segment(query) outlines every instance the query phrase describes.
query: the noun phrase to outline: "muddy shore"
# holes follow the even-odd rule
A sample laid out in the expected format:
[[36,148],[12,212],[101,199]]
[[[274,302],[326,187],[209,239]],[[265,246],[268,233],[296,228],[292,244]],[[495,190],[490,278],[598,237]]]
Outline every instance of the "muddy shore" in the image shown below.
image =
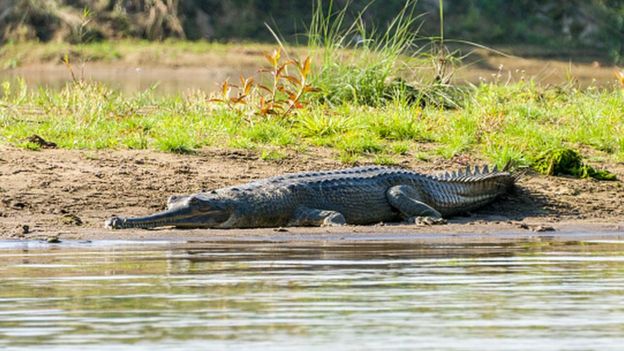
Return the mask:
[[[586,238],[624,238],[624,185],[621,181],[610,182],[560,177],[547,177],[531,174],[520,179],[517,190],[494,204],[474,213],[451,219],[448,225],[430,226],[383,224],[372,226],[349,226],[338,228],[305,228],[234,230],[143,230],[111,231],[103,228],[103,221],[112,215],[142,215],[162,209],[168,195],[189,193],[241,183],[286,172],[329,169],[342,167],[326,150],[311,150],[303,154],[293,154],[278,163],[260,160],[254,153],[245,151],[203,150],[191,155],[178,155],[148,151],[91,151],[57,150],[29,151],[3,146],[0,150],[0,238],[17,240],[59,238],[63,240],[133,239],[210,240],[261,240],[276,241],[293,240],[314,241],[337,240],[468,241]],[[406,157],[400,164],[424,173],[458,168],[467,162],[481,162],[465,158],[449,161],[421,162]],[[624,164],[605,165],[620,178],[624,179]]]

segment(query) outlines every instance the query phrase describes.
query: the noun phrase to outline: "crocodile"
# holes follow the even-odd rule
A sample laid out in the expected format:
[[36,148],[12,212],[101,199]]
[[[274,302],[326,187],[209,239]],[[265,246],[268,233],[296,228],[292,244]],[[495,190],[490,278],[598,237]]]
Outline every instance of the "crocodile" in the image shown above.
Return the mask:
[[190,195],[169,197],[166,210],[142,217],[125,217],[113,216],[104,223],[107,228],[117,229],[173,226],[179,228],[238,228],[304,226],[329,226],[349,224],[360,225],[397,221],[402,219],[412,223],[420,218],[441,219],[471,211],[490,203],[513,188],[517,177],[506,165],[502,170],[466,166],[465,170],[435,174],[425,174],[405,169],[379,166],[364,166],[353,168],[320,172],[291,173],[255,181],[245,184]]

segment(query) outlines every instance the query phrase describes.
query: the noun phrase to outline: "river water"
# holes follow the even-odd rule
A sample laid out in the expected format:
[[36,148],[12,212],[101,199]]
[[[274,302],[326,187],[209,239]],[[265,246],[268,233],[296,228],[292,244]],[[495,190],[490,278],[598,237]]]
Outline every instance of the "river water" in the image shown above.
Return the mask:
[[[233,84],[237,83],[241,74],[248,78],[257,74],[257,70],[252,68],[228,67],[176,68],[158,67],[154,68],[110,67],[88,67],[84,70],[76,69],[74,74],[77,78],[100,82],[125,94],[134,94],[148,90],[157,95],[163,96],[184,94],[192,91],[201,90],[208,93],[220,90],[223,81],[228,80]],[[62,66],[45,66],[39,67],[0,71],[0,81],[4,80],[15,81],[22,78],[27,86],[34,89],[41,88],[56,90],[60,90],[72,81],[71,71]]]
[[[262,62],[257,65],[242,64],[234,58],[231,65],[192,67],[144,67],[128,65],[111,65],[91,63],[73,68],[73,74],[77,78],[101,82],[126,94],[134,94],[150,89],[154,94],[163,96],[183,94],[200,89],[208,93],[219,91],[224,80],[228,80],[233,84],[238,84],[239,76],[254,77],[258,80],[269,77],[268,74],[260,75],[257,70],[262,67]],[[457,69],[453,74],[455,84],[479,84],[484,81],[514,82],[530,77],[539,83],[558,86],[571,83],[571,76],[581,87],[594,86],[606,88],[614,88],[615,79],[613,66],[597,67],[591,64],[572,64],[568,61],[509,58],[501,57],[497,59],[488,56],[487,62],[482,62],[478,65],[471,63]],[[0,70],[0,81],[22,78],[31,89],[42,88],[57,90],[66,86],[72,79],[72,73],[63,65],[36,65],[10,69]],[[505,66],[503,72],[498,69]]]
[[57,245],[31,242],[0,242],[0,350],[151,350],[287,350],[382,350],[622,350],[624,343],[624,241],[542,242],[511,244],[420,244],[360,242],[356,243],[322,242],[309,243],[231,242],[65,242]]

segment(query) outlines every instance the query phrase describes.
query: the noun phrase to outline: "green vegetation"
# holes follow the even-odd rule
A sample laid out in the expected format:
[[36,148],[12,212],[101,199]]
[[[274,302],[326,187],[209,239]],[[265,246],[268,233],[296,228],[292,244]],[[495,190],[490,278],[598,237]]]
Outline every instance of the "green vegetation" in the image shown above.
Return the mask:
[[582,162],[582,158],[579,153],[573,150],[565,148],[560,148],[546,151],[537,159],[534,165],[534,168],[541,173],[548,175],[570,175],[581,178],[594,178],[600,180],[615,180],[617,176],[605,170],[598,170]]
[[[379,106],[394,96],[393,85],[387,83],[394,78],[393,74],[398,73],[398,65],[407,64],[405,56],[414,45],[417,37],[416,18],[413,14],[414,7],[408,1],[384,31],[379,33],[365,27],[361,12],[351,25],[345,22],[348,7],[336,11],[331,2],[326,10],[318,0],[308,33],[308,47],[319,50],[322,54],[320,67],[312,83],[321,90],[321,100],[331,104],[350,103],[361,105]],[[354,46],[357,50],[344,50],[344,48]]]
[[[226,81],[218,95],[209,95],[202,91],[184,92],[177,96],[159,96],[149,90],[133,95],[124,95],[101,84],[76,78],[69,63],[78,61],[118,59],[135,49],[130,41],[113,46],[105,43],[79,44],[75,46],[43,46],[54,53],[52,61],[60,61],[59,47],[69,52],[66,61],[74,80],[62,90],[31,89],[22,81],[3,81],[0,94],[0,141],[34,150],[45,146],[35,135],[68,149],[107,149],[112,148],[151,149],[187,154],[206,146],[253,149],[261,159],[274,162],[288,158],[288,151],[301,152],[307,149],[328,148],[342,163],[351,164],[364,160],[385,165],[396,164],[399,158],[411,157],[423,160],[469,156],[500,165],[510,162],[522,166],[531,166],[545,174],[568,174],[606,179],[612,176],[583,164],[575,150],[580,150],[593,161],[624,161],[624,94],[617,89],[590,88],[581,90],[571,83],[559,87],[541,86],[525,79],[515,83],[484,82],[476,86],[457,87],[450,84],[453,58],[445,48],[442,27],[438,37],[431,38],[429,51],[415,51],[418,24],[411,1],[404,5],[383,31],[370,30],[361,12],[353,16],[353,22],[348,22],[346,8],[337,11],[318,2],[309,27],[307,48],[275,50],[268,56],[267,80],[241,77],[238,88]],[[153,44],[136,43],[142,53],[154,53],[153,62],[175,62],[177,56],[192,51],[231,54],[232,45],[178,42]],[[2,50],[9,51],[26,44],[12,44]],[[22,47],[6,57],[16,57]]]
[[[66,149],[148,148],[172,152],[189,152],[205,146],[216,146],[256,150],[261,158],[268,160],[281,160],[289,150],[299,151],[321,147],[334,149],[336,157],[347,164],[364,160],[391,165],[397,157],[412,157],[421,159],[450,158],[460,155],[470,155],[501,165],[511,160],[519,165],[532,165],[548,174],[566,173],[555,166],[566,162],[559,153],[543,154],[549,150],[559,150],[563,147],[581,150],[593,160],[624,161],[624,95],[620,91],[592,89],[581,91],[571,87],[542,87],[529,82],[506,85],[487,83],[466,90],[461,108],[447,109],[433,105],[424,107],[398,99],[377,107],[348,103],[333,105],[311,101],[294,113],[283,116],[250,116],[242,110],[234,109],[212,102],[202,91],[180,96],[156,96],[151,91],[125,96],[100,84],[76,81],[60,91],[30,89],[22,82],[3,82],[0,100],[0,140],[32,150],[40,147],[27,138],[35,134]],[[578,169],[582,172],[571,174],[595,176],[591,169],[577,164],[563,167]]]

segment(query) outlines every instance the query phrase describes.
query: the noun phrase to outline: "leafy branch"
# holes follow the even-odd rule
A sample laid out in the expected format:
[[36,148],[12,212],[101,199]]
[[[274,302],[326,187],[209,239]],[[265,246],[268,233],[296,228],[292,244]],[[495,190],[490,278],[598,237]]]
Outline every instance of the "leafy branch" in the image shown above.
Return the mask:
[[[317,90],[308,83],[311,67],[311,60],[309,56],[302,60],[282,60],[281,48],[264,55],[269,66],[260,70],[261,73],[268,73],[271,77],[268,85],[256,83],[253,78],[240,77],[240,86],[232,85],[226,80],[222,83],[220,96],[208,101],[226,104],[228,108],[233,109],[242,106],[250,108],[253,113],[264,117],[271,115],[284,117],[303,107],[306,94]],[[294,67],[297,75],[291,75],[288,71],[289,67]],[[232,97],[233,89],[237,89],[237,94]]]

